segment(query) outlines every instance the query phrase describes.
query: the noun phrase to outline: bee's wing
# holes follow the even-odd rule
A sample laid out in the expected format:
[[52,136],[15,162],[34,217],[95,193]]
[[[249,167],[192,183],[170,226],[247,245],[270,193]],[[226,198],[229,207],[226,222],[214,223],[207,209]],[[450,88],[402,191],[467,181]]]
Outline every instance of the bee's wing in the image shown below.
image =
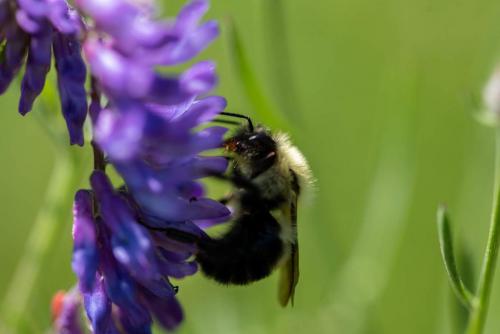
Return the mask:
[[280,304],[285,308],[290,300],[293,307],[295,288],[298,282],[299,276],[299,253],[297,233],[297,195],[293,192],[289,207],[285,211],[285,215],[291,225],[293,236],[293,241],[290,248],[290,253],[285,263],[281,267],[278,296]]

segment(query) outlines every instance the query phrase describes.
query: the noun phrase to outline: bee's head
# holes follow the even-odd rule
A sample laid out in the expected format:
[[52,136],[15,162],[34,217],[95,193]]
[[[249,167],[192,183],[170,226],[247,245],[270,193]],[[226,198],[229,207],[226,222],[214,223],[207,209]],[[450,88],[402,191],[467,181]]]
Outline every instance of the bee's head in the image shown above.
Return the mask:
[[240,129],[235,135],[227,139],[224,143],[224,147],[228,152],[232,153],[238,164],[243,171],[251,177],[255,177],[270,168],[275,163],[277,156],[277,144],[268,130],[263,127],[259,126],[254,129],[244,128]]

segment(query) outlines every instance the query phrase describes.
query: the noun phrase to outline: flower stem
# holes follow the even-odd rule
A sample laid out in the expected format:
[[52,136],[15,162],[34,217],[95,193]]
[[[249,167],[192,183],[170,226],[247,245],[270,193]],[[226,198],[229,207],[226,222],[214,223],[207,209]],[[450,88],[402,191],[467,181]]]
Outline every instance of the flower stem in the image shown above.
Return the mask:
[[68,150],[60,151],[56,157],[46,196],[31,230],[26,244],[24,253],[16,268],[1,307],[1,313],[6,325],[11,328],[14,333],[18,333],[26,325],[25,321],[30,318],[28,308],[32,294],[36,289],[41,271],[50,260],[51,249],[55,246],[57,236],[61,234],[65,224],[69,224],[69,214],[72,201],[72,194],[76,189],[81,181],[82,164],[78,156]]
[[498,249],[500,241],[500,129],[496,129],[496,152],[495,179],[493,209],[488,239],[478,286],[476,302],[471,312],[466,334],[480,334],[483,332],[489,306],[490,295],[495,272],[498,253]]

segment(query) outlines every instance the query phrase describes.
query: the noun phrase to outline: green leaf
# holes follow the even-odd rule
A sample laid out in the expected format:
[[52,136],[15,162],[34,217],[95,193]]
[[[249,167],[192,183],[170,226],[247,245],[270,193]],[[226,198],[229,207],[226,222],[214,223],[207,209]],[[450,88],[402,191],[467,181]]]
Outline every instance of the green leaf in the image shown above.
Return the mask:
[[451,227],[446,208],[445,206],[441,206],[438,208],[437,217],[438,233],[441,252],[448,276],[453,290],[459,299],[467,308],[471,309],[474,303],[474,297],[471,292],[467,289],[462,280],[458,271],[456,264],[452,239]]
[[262,37],[266,50],[265,55],[267,62],[267,69],[268,75],[271,85],[272,92],[276,96],[280,111],[286,113],[287,118],[291,119],[293,124],[297,124],[301,121],[300,114],[300,105],[299,96],[295,82],[294,75],[294,68],[290,56],[289,38],[286,20],[287,7],[288,3],[281,0],[261,0],[261,8],[262,22],[265,33]]
[[244,92],[247,96],[258,118],[265,122],[270,128],[279,128],[285,130],[289,130],[290,126],[284,117],[280,114],[264,92],[250,63],[242,42],[234,23],[229,19],[227,21],[228,39],[228,43],[235,71],[243,87]]
[[[459,241],[456,253],[456,257],[462,280],[466,286],[475,286],[474,277],[474,260],[473,255],[467,247]],[[454,293],[451,288],[448,295],[450,295],[451,319],[452,333],[465,333],[467,325],[468,318],[470,314],[470,310],[457,298],[456,299]]]

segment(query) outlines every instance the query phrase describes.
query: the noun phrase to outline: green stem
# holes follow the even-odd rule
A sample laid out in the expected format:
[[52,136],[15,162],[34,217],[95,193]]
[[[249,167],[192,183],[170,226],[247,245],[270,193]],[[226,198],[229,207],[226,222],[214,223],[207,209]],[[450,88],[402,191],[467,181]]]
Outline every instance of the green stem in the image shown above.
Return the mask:
[[483,332],[489,306],[489,302],[496,266],[498,254],[498,250],[500,239],[500,129],[496,129],[496,154],[495,177],[495,184],[493,210],[487,244],[477,292],[477,302],[471,312],[466,334],[480,334]]
[[57,154],[45,199],[29,235],[24,253],[15,271],[1,307],[1,313],[6,324],[15,333],[21,332],[20,328],[27,324],[25,322],[29,317],[28,305],[38,282],[41,271],[47,264],[50,259],[51,250],[56,243],[57,236],[61,234],[65,225],[69,223],[69,215],[71,204],[73,199],[72,195],[81,181],[81,163],[76,155],[65,149]]

